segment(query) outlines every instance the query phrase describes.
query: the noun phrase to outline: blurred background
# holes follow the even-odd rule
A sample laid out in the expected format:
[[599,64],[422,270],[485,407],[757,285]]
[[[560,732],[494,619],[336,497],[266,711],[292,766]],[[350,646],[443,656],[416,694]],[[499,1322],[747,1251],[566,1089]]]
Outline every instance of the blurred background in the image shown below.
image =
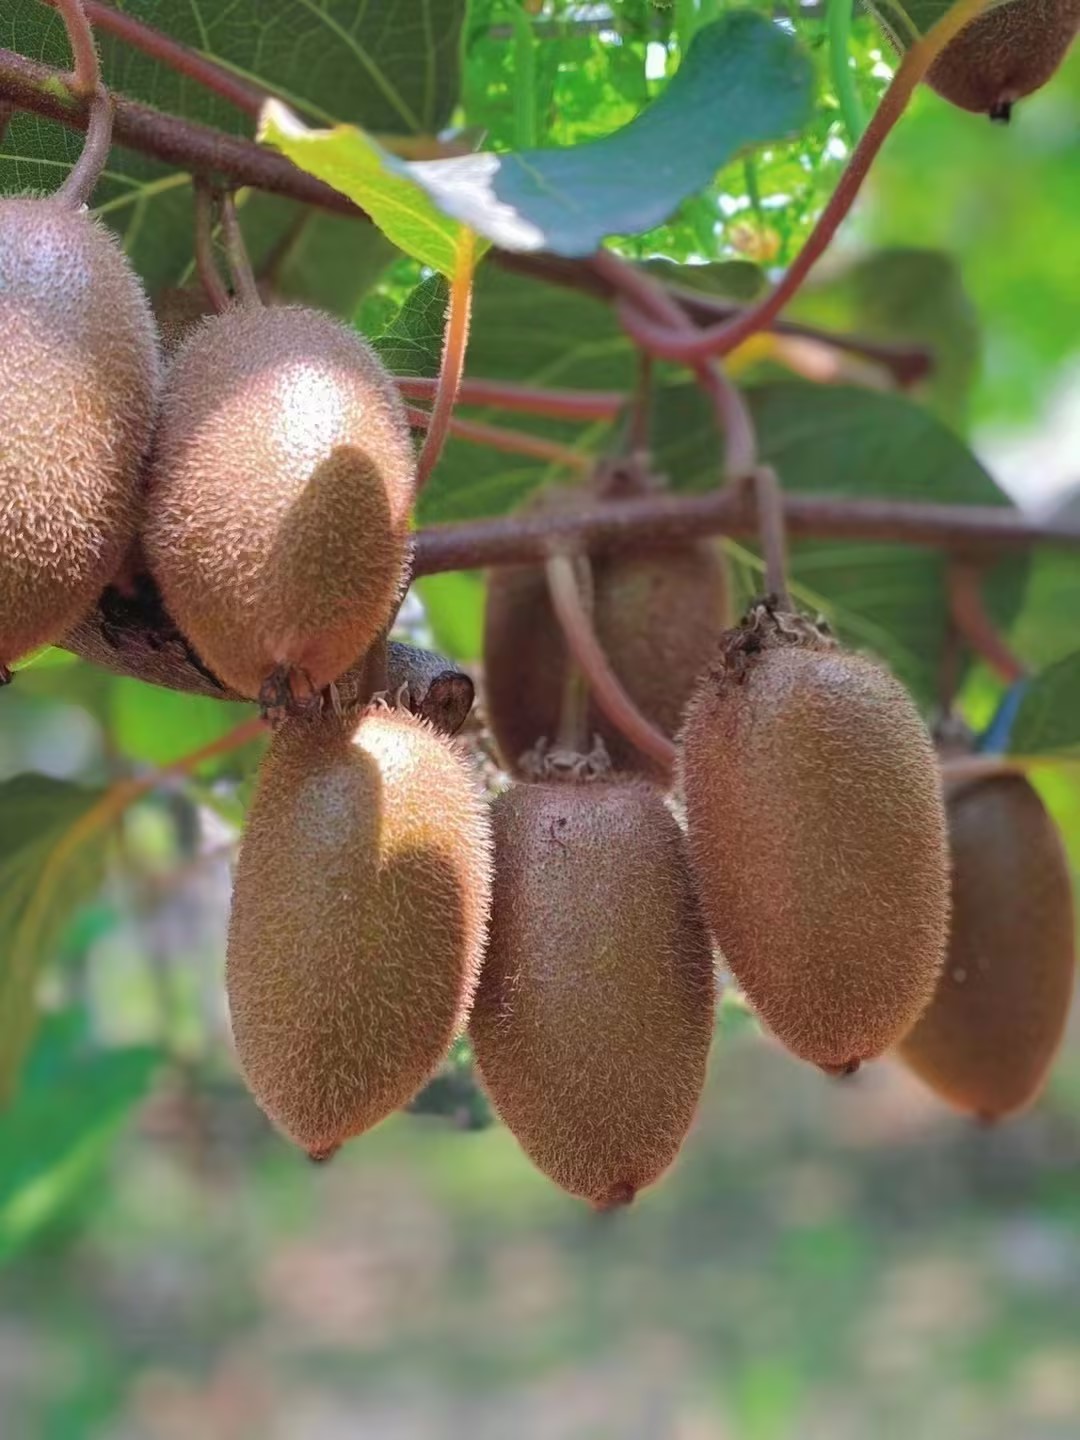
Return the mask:
[[[17,1105],[0,1115],[0,1437],[5,1440],[740,1440],[1071,1440],[1080,1434],[1080,1041],[1074,1032],[1034,1113],[984,1130],[948,1113],[895,1065],[884,1061],[849,1081],[829,1082],[782,1054],[735,1005],[724,1006],[701,1116],[673,1173],[624,1213],[597,1218],[534,1172],[453,1062],[417,1113],[399,1115],[318,1168],[273,1134],[239,1083],[229,1052],[222,974],[231,859],[255,760],[249,749],[131,808],[115,832],[115,853],[85,903],[58,918],[43,995],[46,1012]],[[844,278],[876,246],[911,246],[951,257],[941,291],[894,303],[881,328],[933,339],[948,365],[934,402],[1019,503],[1052,511],[1080,480],[1080,54],[1004,131],[921,93],[887,148],[804,313],[840,323],[874,318]],[[47,786],[94,785],[173,758],[222,732],[226,707],[113,679],[55,652],[29,667],[2,700],[0,782],[33,775],[37,806]],[[738,196],[718,233],[720,256],[784,264],[806,227],[790,186],[775,219],[747,204],[743,171],[718,183]],[[595,52],[558,80],[563,141],[607,77],[612,40],[588,33]],[[808,214],[847,154],[835,111],[826,104],[805,195]],[[1078,865],[1080,808],[1075,768],[1038,780]],[[496,39],[482,41],[486,91],[465,101],[495,131],[509,104]],[[888,61],[870,25],[858,22],[854,42],[867,103],[879,94]],[[0,818],[0,867],[9,864],[23,825],[15,788]],[[780,149],[758,177],[764,195],[781,193],[791,154]],[[977,668],[964,694],[972,716],[986,715],[992,686]],[[442,589],[441,643],[471,593]],[[680,260],[687,246],[672,229],[647,243]],[[1039,619],[1014,628],[1038,652]],[[467,624],[457,655],[474,662]],[[651,46],[634,50],[656,76]]]

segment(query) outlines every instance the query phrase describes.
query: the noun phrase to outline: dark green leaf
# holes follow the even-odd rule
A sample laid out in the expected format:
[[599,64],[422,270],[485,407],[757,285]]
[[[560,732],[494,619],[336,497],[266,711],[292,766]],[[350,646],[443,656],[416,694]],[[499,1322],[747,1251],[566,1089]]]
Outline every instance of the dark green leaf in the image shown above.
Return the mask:
[[111,685],[111,729],[116,746],[125,757],[149,764],[164,765],[219,738],[251,715],[251,707],[171,691],[130,679],[116,678]]
[[1014,754],[1029,755],[1075,751],[1080,744],[1080,652],[1075,652],[1029,679],[1010,737],[1009,750]]

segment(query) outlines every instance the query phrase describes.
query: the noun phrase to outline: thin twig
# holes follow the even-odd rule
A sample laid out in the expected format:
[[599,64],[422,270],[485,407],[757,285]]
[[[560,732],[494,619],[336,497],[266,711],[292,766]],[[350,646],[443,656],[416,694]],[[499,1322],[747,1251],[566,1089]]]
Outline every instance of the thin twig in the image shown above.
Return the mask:
[[213,231],[213,192],[207,181],[196,177],[194,184],[194,206],[195,254],[197,271],[208,300],[215,312],[220,314],[230,307],[231,299],[218,271],[214,254]]
[[[456,438],[505,452],[531,457],[586,473],[593,468],[593,458],[586,453],[577,451],[568,446],[525,432],[453,416],[449,420],[449,433]],[[407,412],[409,423],[412,427],[427,429],[431,422],[431,413],[409,405]]]
[[55,199],[75,210],[88,203],[103,170],[110,150],[113,121],[113,104],[111,96],[102,88],[91,101],[90,119],[82,151],[64,181],[55,193]]
[[773,470],[767,466],[759,466],[748,483],[753,494],[764,561],[764,574],[766,590],[782,608],[791,609],[791,602],[787,579],[786,534],[783,493]]
[[235,293],[244,307],[257,309],[262,307],[262,302],[244,239],[237,212],[233,193],[227,190],[220,199],[224,247]]
[[83,0],[55,0],[56,7],[62,17],[66,28],[73,59],[73,80],[72,89],[74,93],[88,98],[94,96],[101,83],[99,59],[92,29]]
[[1013,652],[994,624],[985,606],[982,592],[983,566],[960,558],[953,558],[947,568],[947,582],[950,616],[959,633],[973,652],[982,658],[1005,683],[1010,685],[1025,677],[1028,669]]
[[450,286],[447,306],[443,349],[437,391],[417,469],[417,488],[421,489],[438,462],[448,435],[464,371],[471,317],[473,278],[475,263],[475,246],[473,232],[463,228],[458,244],[454,274]]
[[579,590],[574,557],[564,552],[557,552],[546,558],[545,567],[551,601],[571,654],[581,670],[596,704],[610,722],[637,748],[669,772],[674,768],[676,753],[673,743],[644,717],[625,690],[610,664],[597,638]]
[[[485,378],[464,378],[459,393],[459,404],[488,407],[543,417],[589,421],[610,421],[616,418],[627,401],[627,395],[618,391],[592,391],[550,390],[516,383]],[[438,381],[434,378],[396,377],[398,388],[406,398],[432,400],[438,389]]]

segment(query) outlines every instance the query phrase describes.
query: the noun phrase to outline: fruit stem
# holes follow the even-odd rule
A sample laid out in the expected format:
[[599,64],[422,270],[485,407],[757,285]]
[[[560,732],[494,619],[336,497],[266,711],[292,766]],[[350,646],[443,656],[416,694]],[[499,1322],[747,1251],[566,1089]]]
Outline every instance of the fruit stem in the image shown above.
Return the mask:
[[851,208],[882,145],[905,110],[913,92],[944,47],[984,9],[989,0],[959,0],[906,52],[889,86],[854,151],[836,187],[802,249],[778,285],[767,296],[734,319],[691,332],[676,329],[657,316],[635,316],[635,338],[660,358],[691,364],[710,357],[722,357],[772,323],[801,286]]
[[93,96],[101,84],[100,67],[93,31],[82,0],[55,0],[56,7],[61,15],[66,28],[73,59],[73,93],[85,97]]
[[971,650],[985,661],[1001,680],[1010,685],[1025,677],[1029,670],[1013,652],[996,627],[985,606],[982,591],[982,566],[970,560],[955,558],[950,561],[947,571],[947,586],[950,615],[954,625]]
[[[587,727],[589,691],[582,669],[571,655],[566,666],[561,697],[556,742],[560,749],[582,755],[587,751],[589,739]],[[574,561],[575,579],[583,608],[590,621],[593,613],[594,594],[592,569],[587,557],[581,556]]]
[[195,241],[196,268],[208,300],[215,312],[219,314],[225,311],[231,303],[230,297],[218,272],[213,251],[213,193],[208,182],[202,176],[194,179]]
[[[587,391],[553,390],[484,378],[464,378],[459,393],[459,403],[493,408],[551,418],[579,419],[586,421],[610,421],[616,418],[626,402],[626,395],[617,391]],[[400,376],[395,378],[400,391],[406,398],[428,400],[437,393],[438,383],[436,379]]]
[[597,706],[630,742],[669,773],[673,771],[676,757],[675,745],[643,716],[623,687],[599,644],[579,588],[574,557],[561,550],[548,556],[544,564],[552,605],[571,654],[580,668]]
[[113,102],[108,92],[101,88],[91,100],[88,126],[82,151],[62,184],[55,193],[55,199],[62,204],[76,210],[87,204],[102,173],[111,145],[113,114]]
[[[554,441],[525,432],[452,416],[447,424],[449,433],[457,438],[501,451],[528,456],[585,473],[593,470],[593,461],[591,456]],[[411,406],[406,409],[410,426],[425,428],[432,424],[432,413]]]
[[454,274],[450,284],[445,323],[444,340],[437,391],[417,469],[417,490],[421,489],[434,469],[445,445],[464,372],[471,318],[473,278],[475,267],[475,235],[467,228],[463,228],[457,243]]
[[262,301],[245,243],[236,208],[233,191],[226,191],[220,198],[225,253],[233,283],[234,291],[245,308],[255,309],[262,308]]
[[787,548],[783,493],[775,472],[770,466],[758,466],[749,482],[753,494],[764,561],[764,575],[766,591],[782,610],[790,610],[792,604],[787,582],[786,559]]
[[[612,285],[621,297],[616,310],[625,330],[644,349],[653,353],[647,330],[639,330],[639,322],[647,322],[649,316],[667,330],[689,339],[697,333],[686,314],[676,300],[649,276],[611,251],[603,249],[593,257],[592,264],[595,271]],[[752,475],[757,460],[757,439],[753,421],[742,393],[715,360],[702,359],[692,363],[698,382],[712,401],[725,444],[724,477],[730,483]]]

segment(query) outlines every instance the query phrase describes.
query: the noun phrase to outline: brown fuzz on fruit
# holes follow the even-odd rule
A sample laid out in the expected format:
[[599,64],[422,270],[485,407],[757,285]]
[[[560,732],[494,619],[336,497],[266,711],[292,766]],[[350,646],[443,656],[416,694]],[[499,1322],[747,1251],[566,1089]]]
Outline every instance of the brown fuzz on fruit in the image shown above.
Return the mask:
[[[1038,90],[1052,78],[1064,60],[1080,28],[1080,0],[1007,0],[993,4],[970,21],[939,55],[927,73],[927,82],[938,94],[960,108],[1001,121],[1009,120],[1013,104]],[[872,6],[895,48],[902,53],[913,40],[912,29],[923,34],[949,7],[938,0],[916,0],[902,9],[892,0],[873,0]]]
[[236,1050],[249,1087],[272,1121],[315,1159],[327,1158],[343,1141],[368,1129],[411,1099],[439,1065],[466,1018],[480,967],[488,918],[491,862],[488,819],[478,788],[457,750],[424,722],[402,711],[376,705],[348,721],[331,715],[289,720],[276,732],[263,762],[236,873],[229,937],[226,981]]
[[952,860],[952,922],[946,962],[932,1004],[898,1049],[906,1065],[948,1103],[983,1120],[997,1119],[1027,1107],[1038,1097],[1063,1037],[1073,988],[1075,964],[1073,899],[1067,861],[1060,838],[1037,793],[1022,775],[1002,775],[952,787],[946,797]]
[[478,1072],[495,1107],[535,1164],[566,1190],[603,1209],[627,1203],[671,1165],[690,1126],[704,1083],[716,1001],[711,946],[694,897],[681,832],[654,787],[639,780],[564,780],[514,786],[494,802],[495,868],[491,937],[470,1026]]
[[690,852],[705,917],[727,962],[761,1019],[790,1051],[835,1075],[881,1054],[909,1030],[932,997],[945,947],[948,915],[947,834],[936,761],[928,734],[907,692],[876,663],[843,650],[808,621],[761,604],[728,636],[690,704],[681,738],[681,769],[686,798]]
[[201,283],[182,287],[163,287],[153,297],[153,310],[159,331],[163,353],[168,360],[178,351],[203,320],[214,313]]
[[139,519],[141,471],[152,433],[160,380],[160,358],[150,307],[138,279],[113,236],[94,219],[55,200],[11,197],[0,200],[0,334],[3,338],[0,393],[0,671],[39,646],[57,638],[87,611],[118,567],[134,536]]
[[402,403],[392,380],[363,338],[325,314],[300,307],[234,309],[202,322],[171,361],[151,473],[143,546],[168,610],[209,669],[233,690],[274,710],[302,709],[365,651],[388,622],[405,580],[408,517],[415,489],[415,456]]
[[[593,562],[593,623],[598,639],[623,686],[640,711],[665,735],[675,736],[687,701],[728,620],[728,587],[725,561],[716,547],[704,542],[674,547],[650,555],[600,557]],[[550,603],[543,567],[507,567],[491,572],[488,581],[484,641],[487,707],[491,727],[504,760],[516,774],[522,774],[522,757],[541,740],[556,737],[568,659],[567,648]],[[655,767],[592,705],[587,714],[587,733],[601,735],[618,770],[650,774]]]

